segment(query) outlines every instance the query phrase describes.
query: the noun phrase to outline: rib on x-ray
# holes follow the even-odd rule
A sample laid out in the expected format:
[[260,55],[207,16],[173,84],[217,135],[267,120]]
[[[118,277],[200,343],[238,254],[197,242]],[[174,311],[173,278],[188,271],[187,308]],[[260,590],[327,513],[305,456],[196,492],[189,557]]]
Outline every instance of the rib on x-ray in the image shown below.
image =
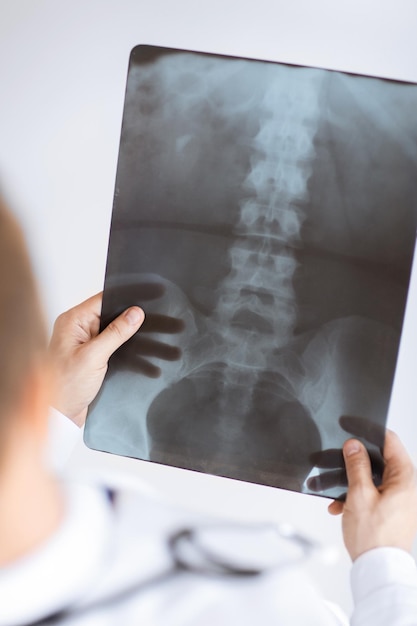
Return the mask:
[[103,303],[102,328],[129,305],[142,305],[147,318],[141,331],[112,357],[103,388],[89,412],[85,434],[86,444],[96,449],[228,477],[332,497],[342,497],[347,489],[340,446],[352,435],[361,437],[371,453],[376,483],[381,475],[381,452],[410,278],[417,223],[417,85],[317,69],[138,45],[132,52],[128,76]]

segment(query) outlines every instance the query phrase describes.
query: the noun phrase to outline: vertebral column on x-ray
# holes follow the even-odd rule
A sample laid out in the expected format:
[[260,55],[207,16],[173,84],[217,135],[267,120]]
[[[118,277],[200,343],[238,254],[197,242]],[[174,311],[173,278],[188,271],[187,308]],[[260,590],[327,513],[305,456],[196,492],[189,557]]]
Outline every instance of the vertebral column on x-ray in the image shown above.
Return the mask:
[[[239,218],[235,228],[236,237],[230,251],[231,270],[219,287],[219,299],[212,319],[219,331],[227,365],[222,372],[228,385],[240,385],[239,411],[233,396],[233,413],[245,414],[251,406],[251,395],[260,373],[268,367],[268,354],[286,345],[292,337],[296,319],[296,304],[292,280],[296,267],[294,252],[300,241],[300,231],[304,217],[302,206],[306,199],[308,179],[311,173],[310,163],[314,155],[312,144],[318,121],[318,75],[306,74],[303,79],[290,68],[282,67],[280,80],[272,80],[262,103],[264,121],[253,142],[253,154],[251,168],[244,182],[242,192],[248,196],[241,200]],[[230,396],[224,393],[222,403],[228,404]]]

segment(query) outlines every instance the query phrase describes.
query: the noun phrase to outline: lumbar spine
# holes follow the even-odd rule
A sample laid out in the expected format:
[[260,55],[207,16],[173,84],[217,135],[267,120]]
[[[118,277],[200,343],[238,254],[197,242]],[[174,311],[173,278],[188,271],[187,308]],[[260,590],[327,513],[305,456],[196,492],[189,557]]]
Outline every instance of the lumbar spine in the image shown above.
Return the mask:
[[296,316],[295,296],[292,281],[297,264],[293,250],[299,245],[300,233],[304,215],[300,205],[307,198],[307,184],[311,171],[309,164],[313,155],[313,142],[318,116],[318,75],[310,70],[295,69],[282,66],[272,82],[261,105],[266,118],[253,141],[255,160],[242,188],[249,194],[241,203],[239,220],[235,228],[236,240],[230,251],[231,271],[219,287],[220,297],[212,319],[221,338],[227,366],[222,373],[226,381],[241,388],[240,405],[249,408],[253,387],[261,371],[265,369],[270,352],[284,346],[292,339]]

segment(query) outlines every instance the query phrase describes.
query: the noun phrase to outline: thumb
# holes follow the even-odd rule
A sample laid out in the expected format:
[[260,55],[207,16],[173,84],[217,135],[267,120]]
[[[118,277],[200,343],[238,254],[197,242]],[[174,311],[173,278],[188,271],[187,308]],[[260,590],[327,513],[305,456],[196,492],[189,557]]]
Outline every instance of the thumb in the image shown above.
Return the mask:
[[132,336],[133,336],[144,322],[145,316],[144,311],[135,305],[125,311],[115,319],[98,335],[93,340],[95,356],[105,364],[115,351]]
[[353,489],[360,489],[375,488],[372,478],[372,472],[370,459],[367,450],[359,440],[351,439],[346,441],[343,447],[343,451],[348,481],[349,492]]

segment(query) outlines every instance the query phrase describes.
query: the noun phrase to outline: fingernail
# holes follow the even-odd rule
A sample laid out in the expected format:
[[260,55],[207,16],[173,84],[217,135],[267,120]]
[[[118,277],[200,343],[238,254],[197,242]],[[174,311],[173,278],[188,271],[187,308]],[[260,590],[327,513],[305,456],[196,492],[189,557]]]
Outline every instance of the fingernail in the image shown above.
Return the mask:
[[346,457],[350,457],[350,456],[360,452],[361,448],[360,443],[354,440],[349,440],[351,441],[346,442],[344,446],[344,453]]
[[135,326],[141,322],[143,318],[143,314],[141,310],[140,309],[136,307],[132,307],[126,311],[125,316],[127,320],[130,325]]

